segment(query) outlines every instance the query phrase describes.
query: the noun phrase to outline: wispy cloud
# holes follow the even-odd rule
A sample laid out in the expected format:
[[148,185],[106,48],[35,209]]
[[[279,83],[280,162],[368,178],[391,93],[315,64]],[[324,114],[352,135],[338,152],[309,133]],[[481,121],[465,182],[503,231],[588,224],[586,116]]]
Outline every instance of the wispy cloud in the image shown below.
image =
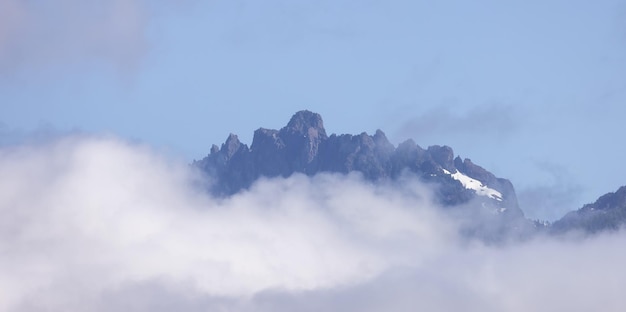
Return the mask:
[[568,212],[580,208],[575,205],[580,199],[583,189],[581,185],[577,183],[573,175],[564,167],[556,163],[544,162],[536,162],[535,167],[549,176],[548,183],[541,183],[520,189],[518,196],[519,202],[526,214],[528,218],[546,219],[551,222],[558,219]]
[[624,235],[605,236],[578,242],[542,238],[523,244],[489,248],[478,243],[461,243],[455,227],[430,200],[430,188],[409,179],[398,185],[370,185],[355,175],[321,175],[311,178],[299,175],[287,179],[260,180],[252,189],[225,200],[207,196],[198,186],[203,179],[187,166],[159,155],[149,148],[106,137],[71,136],[48,142],[0,148],[0,287],[0,311],[74,310],[79,311],[208,311],[414,311],[416,307],[431,311],[470,310],[493,311],[543,311],[591,309],[601,302],[605,311],[621,311],[626,305],[619,283],[626,275],[621,268],[626,256],[622,247]]
[[455,106],[451,105],[441,105],[426,111],[415,117],[409,119],[399,126],[399,134],[419,139],[432,136],[451,136],[464,137],[480,135],[482,137],[501,139],[506,138],[513,133],[518,130],[521,124],[520,114],[513,106],[492,104],[493,105],[486,105],[478,106],[466,111],[457,111]]
[[68,135],[82,133],[77,128],[69,131],[63,131],[48,123],[41,123],[34,129],[30,131],[25,131],[21,129],[11,127],[0,120],[0,148],[10,146],[18,146],[22,144],[33,144],[46,142],[57,138],[61,138]]
[[50,2],[10,0],[0,0],[0,70],[5,76],[26,69],[37,69],[86,61],[100,60],[113,65],[122,70],[134,66],[146,48],[146,31],[148,14],[146,4],[141,0],[86,1],[74,0],[65,0]]

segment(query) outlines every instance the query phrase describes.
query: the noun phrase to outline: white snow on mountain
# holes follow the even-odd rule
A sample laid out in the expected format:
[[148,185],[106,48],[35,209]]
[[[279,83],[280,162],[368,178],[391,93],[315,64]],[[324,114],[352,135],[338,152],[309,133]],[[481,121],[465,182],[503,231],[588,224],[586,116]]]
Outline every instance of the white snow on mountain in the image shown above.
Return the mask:
[[451,175],[452,178],[462,183],[463,186],[467,189],[474,190],[477,195],[483,196],[487,196],[498,201],[502,201],[502,194],[499,192],[486,186],[480,181],[472,178],[464,174],[459,171],[452,173],[445,169],[443,169],[444,173]]

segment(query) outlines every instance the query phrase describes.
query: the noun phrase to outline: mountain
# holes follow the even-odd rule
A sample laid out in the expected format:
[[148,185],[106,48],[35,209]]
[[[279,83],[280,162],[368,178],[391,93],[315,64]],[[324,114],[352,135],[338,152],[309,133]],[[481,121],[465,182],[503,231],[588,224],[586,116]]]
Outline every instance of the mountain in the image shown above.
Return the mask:
[[279,130],[260,128],[255,131],[251,146],[241,143],[236,135],[230,134],[220,148],[214,144],[206,157],[193,163],[214,180],[209,190],[214,196],[230,196],[250,187],[260,177],[286,177],[298,173],[310,176],[323,172],[345,174],[358,171],[366,180],[373,182],[397,181],[400,177],[411,175],[425,183],[434,186],[436,200],[463,224],[462,231],[469,236],[497,242],[505,239],[526,238],[540,232],[557,235],[573,231],[580,231],[591,234],[603,231],[620,229],[626,222],[626,186],[602,196],[595,202],[571,212],[552,224],[545,222],[527,220],[518,204],[514,188],[510,181],[496,176],[473,162],[454,155],[451,147],[435,145],[424,149],[410,139],[396,146],[390,143],[384,133],[378,129],[372,136],[364,132],[358,135],[344,134],[327,135],[322,118],[319,114],[305,110],[295,113],[285,127]]
[[622,186],[615,192],[611,192],[604,195],[597,199],[594,203],[588,204],[577,210],[567,213],[564,217],[559,220],[554,222],[550,228],[550,231],[555,234],[559,234],[576,230],[591,234],[603,231],[612,231],[620,229],[626,222],[626,186]]
[[253,141],[250,147],[240,142],[237,136],[231,133],[220,147],[213,145],[209,154],[201,160],[194,161],[194,165],[200,168],[215,181],[209,191],[218,196],[229,196],[249,187],[260,177],[288,177],[296,172],[310,176],[323,172],[346,174],[350,172],[360,172],[364,179],[375,182],[392,181],[408,174],[413,175],[425,183],[436,186],[436,199],[441,205],[470,221],[464,230],[471,235],[491,238],[500,236],[504,232],[524,233],[534,226],[524,216],[518,204],[514,188],[510,181],[498,177],[467,159],[456,158],[451,147],[436,145],[423,149],[412,140],[408,140],[395,147],[379,129],[372,136],[364,132],[357,135],[345,134],[328,136],[319,114],[304,110],[295,113],[286,126],[279,130],[260,128],[254,132]]

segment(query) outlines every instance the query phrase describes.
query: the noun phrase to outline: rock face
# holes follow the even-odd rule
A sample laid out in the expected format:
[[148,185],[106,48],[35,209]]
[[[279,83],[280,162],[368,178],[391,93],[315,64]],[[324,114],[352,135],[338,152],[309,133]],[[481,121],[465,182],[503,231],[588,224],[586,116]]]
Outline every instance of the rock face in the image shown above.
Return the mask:
[[626,224],[626,186],[622,186],[615,192],[608,193],[597,199],[594,203],[585,205],[578,210],[569,213],[559,220],[553,223],[550,229],[551,233],[563,233],[575,230],[591,234],[603,231],[614,231],[619,229]]
[[283,129],[277,130],[261,128],[255,131],[251,148],[239,141],[236,135],[231,134],[219,148],[214,145],[209,155],[193,164],[202,169],[216,181],[210,191],[217,196],[229,196],[249,187],[260,177],[287,177],[295,173],[301,173],[311,176],[321,172],[346,173],[355,171],[361,173],[365,179],[372,181],[394,180],[405,174],[414,175],[425,183],[430,183],[436,186],[438,200],[443,206],[450,207],[472,206],[488,214],[488,219],[492,217],[523,222],[522,227],[526,226],[523,214],[518,205],[514,189],[508,180],[499,178],[467,159],[455,158],[452,148],[445,146],[431,146],[424,150],[411,139],[401,143],[397,148],[389,142],[384,133],[378,129],[373,136],[366,133],[357,134],[327,135],[320,115],[306,110],[297,112]]

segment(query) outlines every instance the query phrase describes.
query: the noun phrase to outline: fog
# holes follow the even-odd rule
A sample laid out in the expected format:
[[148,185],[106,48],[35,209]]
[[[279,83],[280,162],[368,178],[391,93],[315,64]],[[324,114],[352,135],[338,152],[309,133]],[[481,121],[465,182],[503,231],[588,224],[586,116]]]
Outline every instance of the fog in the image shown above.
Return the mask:
[[0,311],[418,311],[554,311],[625,310],[626,300],[620,287],[626,279],[624,240],[622,233],[579,239],[537,237],[530,241],[493,247],[459,237],[457,223],[432,201],[432,188],[407,177],[398,182],[374,185],[357,175],[295,175],[286,179],[262,179],[249,190],[228,198],[214,198],[203,192],[209,181],[189,165],[148,147],[113,137],[73,135],[47,141],[0,147]]

